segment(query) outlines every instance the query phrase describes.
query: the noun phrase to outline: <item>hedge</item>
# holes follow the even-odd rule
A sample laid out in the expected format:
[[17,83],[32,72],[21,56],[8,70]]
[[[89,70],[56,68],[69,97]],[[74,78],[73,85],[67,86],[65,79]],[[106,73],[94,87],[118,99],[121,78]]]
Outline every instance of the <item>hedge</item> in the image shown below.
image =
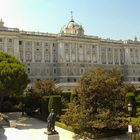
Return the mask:
[[55,96],[50,96],[48,107],[49,112],[51,112],[51,109],[54,109],[54,111],[56,114],[57,115],[61,115],[61,108],[62,104],[61,100],[61,96],[57,95],[53,95]]
[[47,118],[49,113],[48,108],[48,107],[50,96],[43,96],[41,102],[41,114],[43,118]]

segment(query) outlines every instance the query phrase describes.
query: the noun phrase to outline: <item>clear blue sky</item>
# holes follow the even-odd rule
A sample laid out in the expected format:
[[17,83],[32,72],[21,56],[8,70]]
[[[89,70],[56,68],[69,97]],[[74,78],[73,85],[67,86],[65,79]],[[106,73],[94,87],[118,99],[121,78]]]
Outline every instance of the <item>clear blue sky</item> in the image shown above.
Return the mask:
[[73,11],[73,14],[75,21],[83,26],[85,30],[85,34],[98,36],[102,38],[109,38],[118,40],[121,39],[125,40],[128,39],[133,39],[136,35],[140,41],[140,0],[0,0],[0,18],[2,18],[5,23],[5,26],[12,27],[17,27],[21,30],[46,32],[53,33],[58,33],[61,27],[67,23],[70,19],[70,11]]

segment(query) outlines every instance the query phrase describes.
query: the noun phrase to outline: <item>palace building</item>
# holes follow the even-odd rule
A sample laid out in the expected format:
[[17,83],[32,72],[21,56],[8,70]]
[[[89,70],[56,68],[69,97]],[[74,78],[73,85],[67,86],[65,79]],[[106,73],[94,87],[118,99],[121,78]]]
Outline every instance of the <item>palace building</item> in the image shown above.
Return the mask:
[[140,79],[140,41],[138,41],[136,37],[132,40],[121,40],[103,39],[97,36],[93,36],[85,35],[83,27],[74,21],[73,17],[71,17],[70,21],[64,26],[60,30],[58,34],[36,32],[22,31],[17,28],[10,28],[4,26],[4,22],[0,19],[0,50],[1,50],[15,56],[19,60],[24,63],[27,72],[32,81],[42,79],[54,80],[55,82],[60,84],[63,83],[69,83],[70,86],[73,86],[72,83],[75,83],[80,76],[87,71],[101,66],[108,68],[116,67],[121,70],[124,75],[124,81],[129,82],[134,82],[139,83]]

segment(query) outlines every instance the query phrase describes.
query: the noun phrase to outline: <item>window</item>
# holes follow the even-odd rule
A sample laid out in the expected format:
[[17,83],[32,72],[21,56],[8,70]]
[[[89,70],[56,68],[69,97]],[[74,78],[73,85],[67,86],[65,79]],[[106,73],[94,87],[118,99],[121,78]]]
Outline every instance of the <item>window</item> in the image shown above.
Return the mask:
[[52,70],[54,71],[54,74],[56,74],[56,69]]
[[65,46],[69,46],[69,44],[67,43],[65,43]]
[[68,77],[67,82],[70,82],[70,78],[69,79]]
[[13,39],[8,39],[8,43],[9,41],[11,44],[12,40]]
[[39,46],[39,42],[35,43],[38,45],[36,46]]
[[45,46],[48,46],[48,43],[45,43]]
[[0,42],[3,42],[3,40],[4,39],[0,38]]
[[27,69],[28,73],[30,73],[30,68]]
[[19,45],[22,45],[22,41],[19,41]]
[[84,72],[84,68],[80,68],[80,74],[83,74]]

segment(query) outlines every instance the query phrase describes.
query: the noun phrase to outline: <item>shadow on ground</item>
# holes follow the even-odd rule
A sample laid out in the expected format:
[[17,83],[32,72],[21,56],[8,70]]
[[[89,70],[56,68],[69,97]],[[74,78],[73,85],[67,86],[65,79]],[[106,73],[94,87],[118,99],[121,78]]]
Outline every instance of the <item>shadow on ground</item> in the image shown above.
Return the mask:
[[7,140],[7,138],[4,133],[5,133],[5,130],[2,126],[0,129],[0,140]]
[[14,127],[18,129],[39,129],[46,128],[46,124],[47,126],[46,122],[33,118],[32,118],[28,116],[22,116],[20,112],[16,113],[15,112],[13,113],[9,113],[7,114],[9,118],[11,127]]

